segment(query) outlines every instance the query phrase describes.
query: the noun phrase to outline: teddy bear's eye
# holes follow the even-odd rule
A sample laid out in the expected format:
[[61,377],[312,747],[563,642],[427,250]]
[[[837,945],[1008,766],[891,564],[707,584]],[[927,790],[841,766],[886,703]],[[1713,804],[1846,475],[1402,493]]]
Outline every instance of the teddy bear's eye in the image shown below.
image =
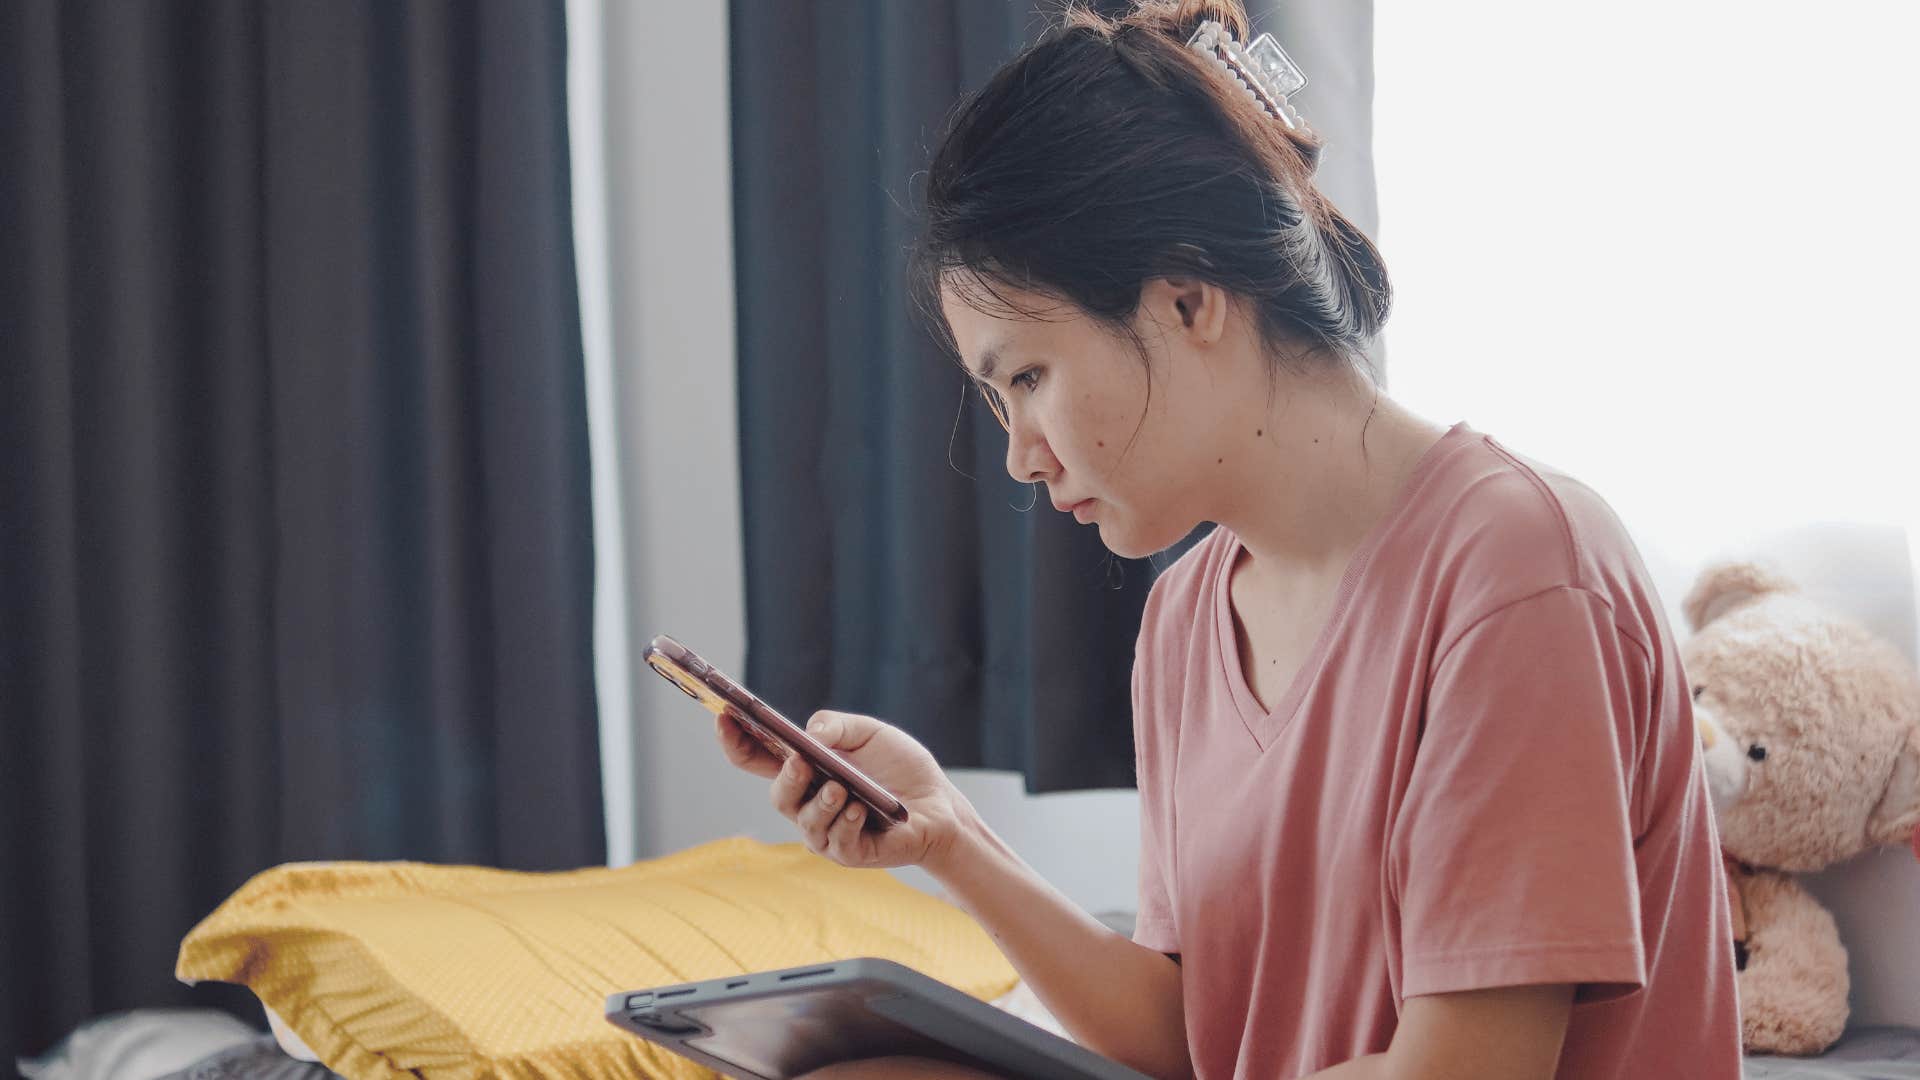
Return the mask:
[[1697,685],[1692,688],[1692,698],[1696,701],[1700,699],[1705,689],[1704,685]]
[[1751,746],[1748,752],[1748,756],[1756,762],[1765,760],[1767,756],[1767,752],[1764,746],[1756,743]]

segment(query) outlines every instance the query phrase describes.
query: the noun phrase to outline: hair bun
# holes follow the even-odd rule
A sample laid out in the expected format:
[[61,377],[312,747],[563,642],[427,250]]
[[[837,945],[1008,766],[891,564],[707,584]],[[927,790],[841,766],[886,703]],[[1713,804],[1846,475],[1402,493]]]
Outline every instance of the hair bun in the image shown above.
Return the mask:
[[1153,31],[1174,38],[1183,44],[1202,23],[1211,20],[1226,26],[1237,40],[1244,40],[1248,34],[1250,22],[1242,4],[1237,0],[1136,0],[1132,10],[1115,21],[1121,26]]
[[[1132,31],[1162,35],[1184,46],[1201,24],[1209,20],[1218,22],[1229,29],[1236,40],[1244,43],[1251,39],[1250,21],[1240,0],[1137,0],[1131,10],[1116,20],[1104,22],[1117,36]],[[1301,126],[1284,128],[1284,138],[1300,162],[1305,177],[1311,177],[1317,172],[1322,146],[1319,136],[1303,120]],[[1103,21],[1095,18],[1082,25],[1102,25]]]

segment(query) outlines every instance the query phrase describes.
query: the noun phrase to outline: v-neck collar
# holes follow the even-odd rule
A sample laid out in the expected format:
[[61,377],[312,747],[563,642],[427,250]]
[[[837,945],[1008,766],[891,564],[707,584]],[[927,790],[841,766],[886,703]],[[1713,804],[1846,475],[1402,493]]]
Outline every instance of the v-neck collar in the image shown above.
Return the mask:
[[1287,727],[1318,675],[1374,554],[1392,531],[1415,494],[1447,451],[1474,433],[1465,421],[1457,422],[1423,453],[1387,510],[1371,528],[1347,563],[1331,606],[1310,651],[1300,665],[1286,691],[1270,711],[1262,708],[1251,688],[1242,664],[1231,604],[1230,585],[1233,567],[1243,546],[1239,537],[1228,529],[1225,548],[1213,576],[1216,647],[1225,680],[1240,717],[1260,751],[1267,749]]

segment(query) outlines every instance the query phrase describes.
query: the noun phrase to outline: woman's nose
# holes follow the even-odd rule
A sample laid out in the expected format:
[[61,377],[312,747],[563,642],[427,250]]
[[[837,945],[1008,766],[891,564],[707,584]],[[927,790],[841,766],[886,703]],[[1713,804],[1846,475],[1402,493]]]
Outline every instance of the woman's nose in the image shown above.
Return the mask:
[[1057,473],[1059,466],[1045,440],[1029,424],[1016,420],[1010,426],[1006,467],[1011,477],[1022,484],[1044,481]]

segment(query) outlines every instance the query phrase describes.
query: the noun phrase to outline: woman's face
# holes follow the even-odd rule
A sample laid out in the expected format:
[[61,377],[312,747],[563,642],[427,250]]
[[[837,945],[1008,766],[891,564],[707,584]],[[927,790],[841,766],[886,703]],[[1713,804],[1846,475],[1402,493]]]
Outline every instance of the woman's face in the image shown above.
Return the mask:
[[999,288],[1000,293],[1039,318],[977,310],[950,285],[942,293],[942,306],[964,364],[989,396],[1001,399],[1009,432],[1007,469],[1017,481],[1043,483],[1054,506],[1100,528],[1103,543],[1119,556],[1142,557],[1176,543],[1203,519],[1206,497],[1202,462],[1224,464],[1224,455],[1209,456],[1221,414],[1216,396],[1224,390],[1219,380],[1196,379],[1195,336],[1218,330],[1220,312],[1201,311],[1203,290],[1217,307],[1226,299],[1217,289],[1155,281],[1144,288],[1138,325],[1146,346],[1146,364],[1132,341],[1112,335],[1073,305]]

